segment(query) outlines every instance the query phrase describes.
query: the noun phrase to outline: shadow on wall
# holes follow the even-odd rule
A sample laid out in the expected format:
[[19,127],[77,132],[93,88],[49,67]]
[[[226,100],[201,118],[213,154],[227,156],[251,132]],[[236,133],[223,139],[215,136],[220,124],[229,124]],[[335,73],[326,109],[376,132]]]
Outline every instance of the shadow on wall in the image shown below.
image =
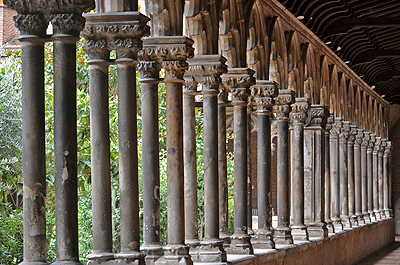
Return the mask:
[[392,149],[391,166],[392,164],[391,173],[391,192],[392,190],[391,196],[391,200],[394,212],[395,222],[395,234],[400,236],[400,124],[399,119],[393,126],[390,130],[390,134],[389,139],[392,140]]

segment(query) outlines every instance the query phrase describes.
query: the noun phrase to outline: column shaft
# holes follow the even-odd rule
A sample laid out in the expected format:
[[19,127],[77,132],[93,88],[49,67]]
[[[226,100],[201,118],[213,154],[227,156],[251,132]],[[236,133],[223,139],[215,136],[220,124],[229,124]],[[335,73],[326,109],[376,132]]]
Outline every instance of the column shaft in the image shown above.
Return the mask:
[[77,173],[77,127],[76,104],[76,47],[75,40],[71,39],[61,39],[54,39],[54,69],[58,69],[54,73],[54,118],[55,122],[54,126],[55,164],[55,192],[56,196],[55,200],[56,218],[56,246],[57,262],[61,262],[68,261],[72,264],[79,264],[78,241],[78,194],[77,190],[78,186]]
[[362,211],[363,217],[366,223],[368,223],[371,221],[368,209],[369,209],[369,194],[368,167],[368,159],[367,150],[369,138],[369,133],[365,131],[363,140],[361,146],[361,166],[362,188]]
[[252,178],[251,180],[252,172],[251,145],[252,140],[251,138],[252,124],[251,115],[253,106],[250,102],[250,104],[248,104],[247,115],[247,215],[248,233],[253,236],[254,232],[252,226]]
[[332,233],[334,232],[333,223],[331,217],[331,181],[330,170],[331,172],[330,165],[330,131],[332,127],[333,120],[333,116],[328,116],[325,134],[325,168],[324,180],[325,182],[325,221],[327,224],[328,233]]
[[354,148],[354,177],[355,185],[354,189],[355,203],[355,214],[357,217],[358,222],[360,225],[365,223],[365,221],[363,217],[362,204],[362,196],[363,198],[362,189],[362,183],[364,179],[362,177],[362,171],[361,164],[362,166],[361,159],[362,161],[361,151],[361,147],[363,135],[363,131],[362,129],[358,129],[355,141]]
[[387,141],[387,144],[384,152],[383,159],[383,195],[384,205],[385,215],[386,219],[391,217],[391,213],[389,205],[389,199],[390,201],[389,192],[389,160],[391,145],[391,141]]
[[355,214],[355,206],[356,202],[355,193],[355,170],[354,164],[355,160],[354,153],[354,147],[355,135],[357,132],[357,128],[353,125],[351,125],[351,131],[350,131],[348,140],[347,145],[347,158],[348,164],[347,162],[348,172],[348,209],[348,213],[350,220],[351,226],[358,226],[358,222],[357,217]]
[[385,213],[383,205],[383,152],[384,148],[383,145],[383,141],[382,140],[380,148],[378,152],[378,192],[379,196],[378,201],[379,205],[379,209],[378,209],[380,213],[381,219],[385,218]]
[[199,242],[198,237],[198,218],[197,195],[197,176],[196,153],[196,133],[195,110],[195,99],[193,94],[187,93],[185,92],[183,96],[183,118],[184,136],[184,174],[185,206],[185,242],[189,245],[197,244]]
[[370,139],[367,151],[367,170],[368,186],[367,191],[368,189],[368,214],[369,212],[371,222],[375,220],[375,216],[373,210],[373,162],[373,156],[372,151],[373,143]]
[[351,225],[349,215],[349,210],[348,187],[348,162],[347,145],[347,141],[350,129],[348,122],[343,122],[343,126],[342,131],[340,135],[339,146],[339,181],[340,193],[339,197],[340,205],[340,217],[342,221],[344,228],[351,228]]
[[337,232],[343,229],[343,227],[340,216],[340,198],[339,175],[339,135],[341,124],[341,118],[335,118],[335,122],[331,130],[330,139],[330,169],[331,191],[331,217],[334,227],[334,232]]
[[41,41],[26,41],[21,42],[22,50],[21,54],[22,58],[22,144],[23,148],[22,157],[23,191],[24,189],[23,206],[23,211],[24,247],[23,252],[24,260],[23,264],[47,264],[46,215],[45,207],[46,193],[46,169],[45,146],[45,120],[44,87],[44,43]]
[[379,194],[378,171],[379,171],[378,166],[378,147],[380,143],[380,138],[376,138],[375,147],[372,153],[373,170],[372,172],[373,184],[372,182],[373,194],[373,210],[375,217],[376,221],[380,219],[379,208]]

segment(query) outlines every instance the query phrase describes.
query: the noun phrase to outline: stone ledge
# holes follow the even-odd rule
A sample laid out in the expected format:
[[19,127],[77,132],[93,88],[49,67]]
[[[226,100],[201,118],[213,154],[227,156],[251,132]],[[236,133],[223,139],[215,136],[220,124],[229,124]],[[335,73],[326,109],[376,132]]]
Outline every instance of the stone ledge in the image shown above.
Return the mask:
[[305,245],[304,243],[291,245],[278,245],[276,249],[260,250],[256,249],[254,255],[237,255],[231,254],[227,255],[228,260],[228,264],[242,265],[261,264],[275,265],[282,264],[294,264],[298,265],[319,264],[337,264],[339,265],[354,264],[387,245],[394,242],[395,232],[395,223],[393,218],[380,221],[376,223],[372,223],[361,227],[356,227],[343,233],[333,234],[328,239],[313,240]]

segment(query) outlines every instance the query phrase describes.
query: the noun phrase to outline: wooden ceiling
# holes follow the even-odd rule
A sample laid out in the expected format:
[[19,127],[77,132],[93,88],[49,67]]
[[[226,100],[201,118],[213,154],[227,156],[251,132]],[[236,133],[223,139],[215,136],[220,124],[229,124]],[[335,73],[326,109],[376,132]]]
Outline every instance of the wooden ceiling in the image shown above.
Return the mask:
[[400,104],[400,0],[279,0],[287,9],[299,19],[322,40],[367,83],[389,102]]

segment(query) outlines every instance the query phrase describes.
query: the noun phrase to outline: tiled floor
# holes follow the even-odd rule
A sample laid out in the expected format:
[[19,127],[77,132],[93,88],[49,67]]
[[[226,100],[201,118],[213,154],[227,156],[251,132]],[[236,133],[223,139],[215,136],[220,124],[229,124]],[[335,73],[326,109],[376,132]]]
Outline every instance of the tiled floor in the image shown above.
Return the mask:
[[394,243],[375,253],[370,256],[366,259],[359,263],[357,264],[360,265],[383,265],[388,264],[386,265],[398,264],[400,265],[400,237],[396,237],[395,243]]

